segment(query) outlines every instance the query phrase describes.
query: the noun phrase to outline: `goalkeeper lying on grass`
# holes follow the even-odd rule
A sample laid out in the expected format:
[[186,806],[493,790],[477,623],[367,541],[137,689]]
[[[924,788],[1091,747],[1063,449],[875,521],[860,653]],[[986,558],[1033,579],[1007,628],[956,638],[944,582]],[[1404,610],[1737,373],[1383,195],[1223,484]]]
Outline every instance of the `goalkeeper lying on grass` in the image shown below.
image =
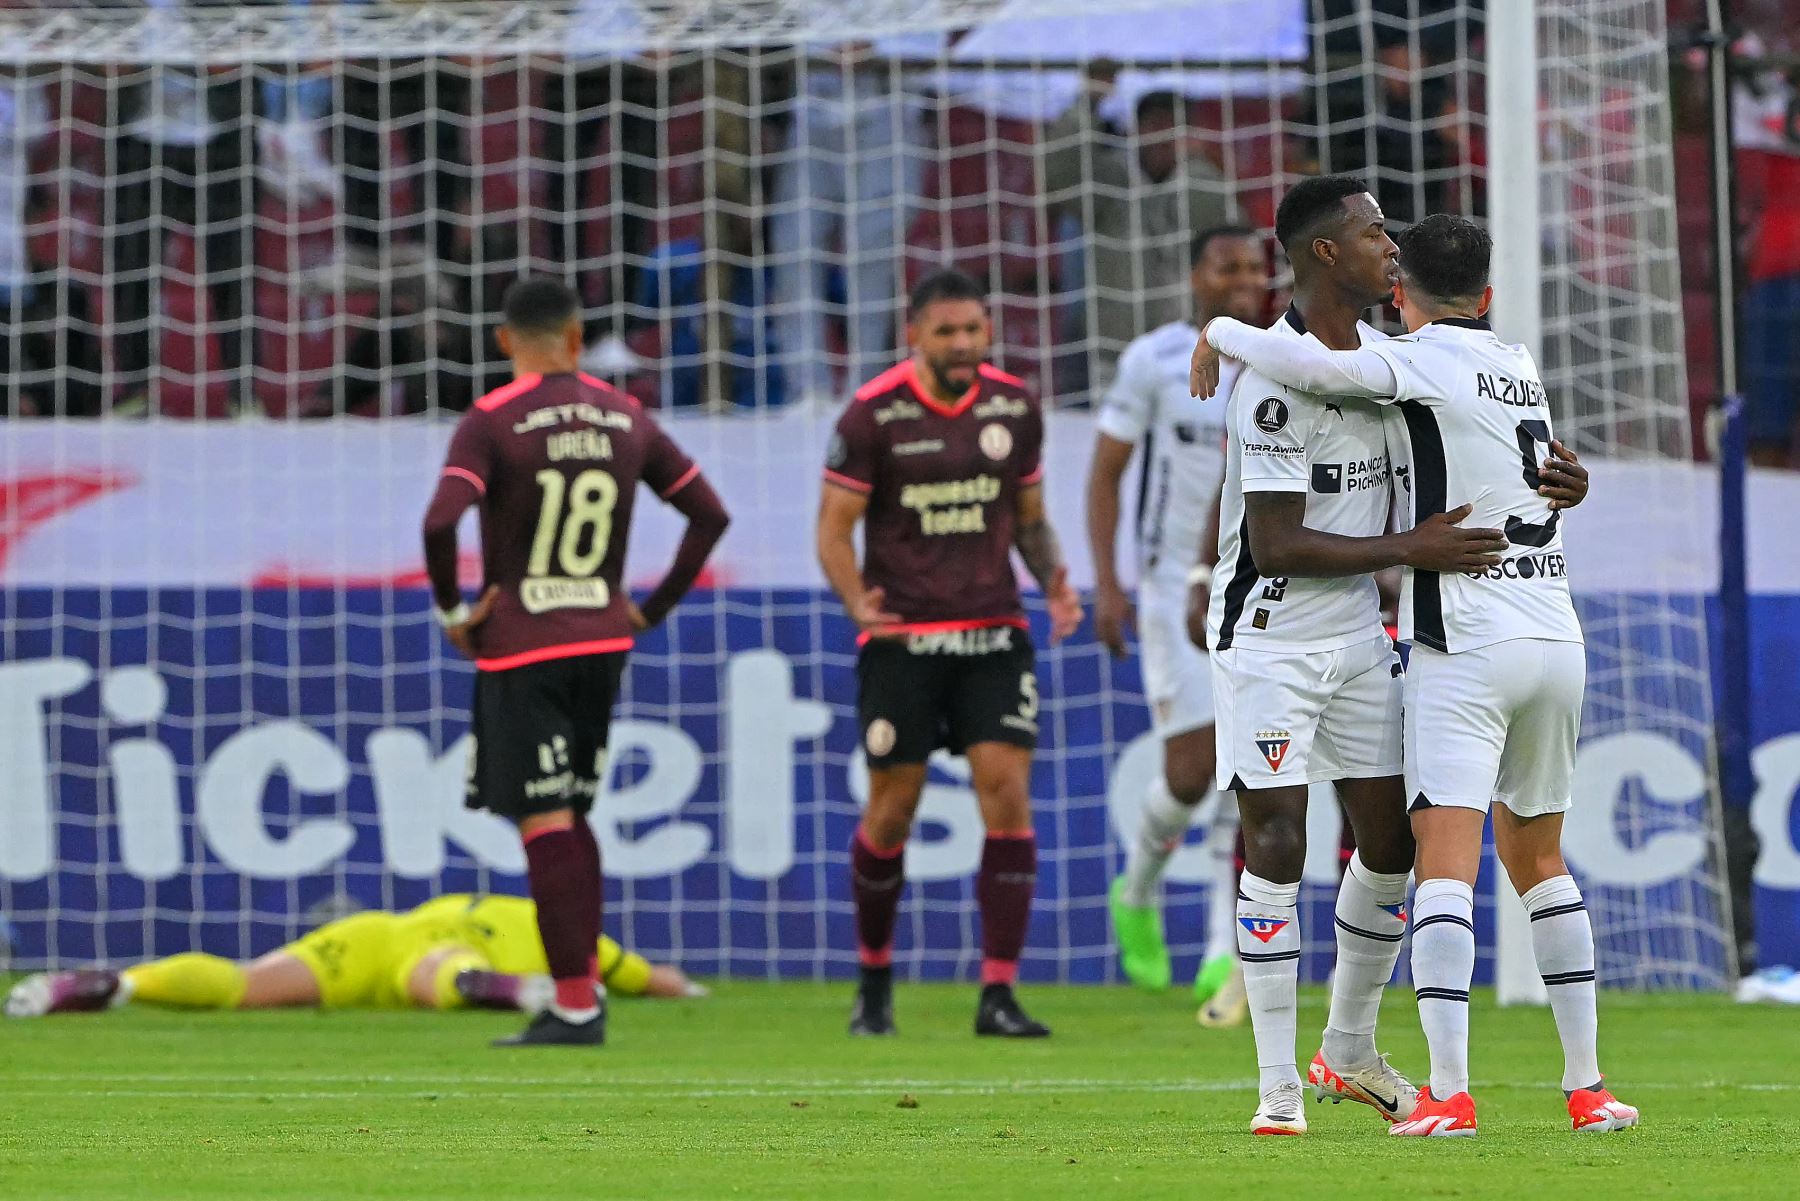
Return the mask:
[[[439,897],[405,913],[364,912],[331,922],[245,965],[202,953],[180,954],[119,971],[88,969],[37,974],[17,983],[6,1001],[5,1014],[15,1018],[110,1008],[134,1001],[175,1007],[220,1009],[307,1006],[447,1009],[474,1006],[535,1012],[548,1004],[553,994],[533,903],[524,897],[465,895]],[[701,997],[706,991],[673,966],[653,965],[603,936],[597,946],[597,970],[602,986],[620,994],[659,997]]]

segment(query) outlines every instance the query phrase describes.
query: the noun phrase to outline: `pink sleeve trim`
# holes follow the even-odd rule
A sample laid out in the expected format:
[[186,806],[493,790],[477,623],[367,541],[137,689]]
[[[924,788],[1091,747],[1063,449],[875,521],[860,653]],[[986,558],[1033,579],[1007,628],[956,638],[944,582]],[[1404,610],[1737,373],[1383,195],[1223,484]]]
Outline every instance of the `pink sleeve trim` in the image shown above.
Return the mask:
[[479,495],[485,496],[486,490],[485,482],[473,472],[457,466],[446,466],[441,474],[445,476],[460,478],[466,481],[474,487]]
[[868,495],[874,489],[872,484],[866,483],[830,470],[825,470],[823,474],[826,481],[855,492]]
[[700,475],[700,468],[698,464],[694,464],[673,484],[667,489],[659,493],[660,498],[666,500],[682,489]]

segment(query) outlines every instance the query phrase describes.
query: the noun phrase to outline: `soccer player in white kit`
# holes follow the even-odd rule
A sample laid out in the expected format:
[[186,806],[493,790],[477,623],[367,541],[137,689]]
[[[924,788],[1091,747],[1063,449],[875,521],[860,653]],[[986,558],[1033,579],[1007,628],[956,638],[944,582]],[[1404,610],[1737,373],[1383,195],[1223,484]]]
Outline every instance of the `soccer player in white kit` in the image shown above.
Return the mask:
[[[1167,866],[1203,801],[1212,793],[1215,766],[1211,677],[1205,651],[1190,635],[1189,614],[1204,613],[1217,539],[1217,513],[1225,459],[1224,408],[1189,395],[1190,354],[1199,328],[1218,315],[1254,322],[1264,314],[1270,281],[1266,250],[1256,229],[1231,224],[1200,231],[1191,242],[1193,320],[1168,323],[1133,340],[1124,351],[1100,412],[1087,489],[1087,526],[1096,574],[1095,633],[1116,657],[1125,655],[1133,607],[1115,566],[1121,485],[1133,457],[1141,459],[1135,514],[1137,592],[1136,625],[1142,650],[1142,675],[1155,733],[1163,744],[1163,767],[1148,791],[1137,832],[1128,845],[1125,871],[1111,888],[1110,907],[1124,973],[1139,988],[1167,989],[1173,977],[1163,928],[1162,881]],[[1224,987],[1238,998],[1225,1020],[1243,1020],[1241,979],[1235,982],[1235,801],[1220,806],[1206,834],[1209,891],[1206,942],[1194,994],[1203,1005]]]
[[[1257,1048],[1260,1102],[1250,1125],[1255,1134],[1290,1135],[1306,1132],[1295,1046],[1300,935],[1298,910],[1309,783],[1332,781],[1358,845],[1340,886],[1334,923],[1337,953],[1328,1026],[1307,1075],[1321,1096],[1360,1101],[1394,1122],[1413,1109],[1417,1091],[1377,1052],[1374,1034],[1381,997],[1398,959],[1413,846],[1401,776],[1400,661],[1381,624],[1374,572],[1400,564],[1444,570],[1484,570],[1506,545],[1498,531],[1459,529],[1465,511],[1435,516],[1404,533],[1390,535],[1391,474],[1384,411],[1365,401],[1289,389],[1248,368],[1237,379],[1229,401],[1227,473],[1209,617],[1220,785],[1237,793],[1246,851],[1236,910],[1238,944]],[[1282,198],[1276,230],[1294,268],[1294,303],[1271,336],[1353,350],[1381,337],[1358,316],[1392,292],[1396,250],[1367,186],[1352,176],[1304,179]]]
[[1473,1136],[1478,1124],[1468,1085],[1468,1000],[1474,960],[1473,893],[1490,806],[1498,855],[1529,914],[1536,962],[1548,991],[1565,1058],[1562,1085],[1575,1132],[1605,1132],[1636,1125],[1639,1111],[1613,1098],[1598,1067],[1594,945],[1588,913],[1560,851],[1563,816],[1569,807],[1585,674],[1583,636],[1570,596],[1559,511],[1586,495],[1586,473],[1553,438],[1548,402],[1529,351],[1500,341],[1482,320],[1493,295],[1487,280],[1492,241],[1480,227],[1461,217],[1434,214],[1402,234],[1396,299],[1410,334],[1342,355],[1272,337],[1249,326],[1221,321],[1206,330],[1207,342],[1292,386],[1393,403],[1402,417],[1410,461],[1412,518],[1423,521],[1464,500],[1474,505],[1473,520],[1504,529],[1508,545],[1500,561],[1478,572],[1407,571],[1401,633],[1414,644],[1405,683],[1404,749],[1406,793],[1418,847],[1412,968],[1420,1015],[1431,1050],[1432,1076],[1409,1117],[1390,1129],[1397,1136]]

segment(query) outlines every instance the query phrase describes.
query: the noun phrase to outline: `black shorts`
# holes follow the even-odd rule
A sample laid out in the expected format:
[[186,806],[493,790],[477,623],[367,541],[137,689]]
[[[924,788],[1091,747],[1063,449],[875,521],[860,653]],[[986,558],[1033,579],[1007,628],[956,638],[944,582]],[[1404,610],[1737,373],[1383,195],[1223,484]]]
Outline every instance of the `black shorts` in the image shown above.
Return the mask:
[[864,750],[871,767],[924,763],[939,746],[959,755],[976,742],[1000,742],[1035,750],[1038,731],[1038,700],[1034,651],[1028,632],[1012,627],[998,627],[954,633],[871,640],[863,646],[858,662],[858,712]]
[[500,671],[477,671],[474,697],[466,801],[468,808],[485,809],[512,820],[569,807],[584,815],[591,807],[605,762],[611,717],[627,655],[622,652],[555,659]]

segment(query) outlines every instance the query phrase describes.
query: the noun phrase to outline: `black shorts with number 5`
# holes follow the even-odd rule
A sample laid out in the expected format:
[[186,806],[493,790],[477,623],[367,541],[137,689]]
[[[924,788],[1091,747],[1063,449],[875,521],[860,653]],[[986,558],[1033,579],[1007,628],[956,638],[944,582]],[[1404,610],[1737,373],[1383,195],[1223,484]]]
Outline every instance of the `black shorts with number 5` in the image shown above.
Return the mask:
[[582,815],[592,808],[605,760],[611,719],[627,654],[619,652],[565,657],[503,670],[476,672],[466,796],[467,808],[485,809],[512,820],[569,807]]
[[[868,641],[862,648],[857,665],[859,722],[867,761],[873,768],[922,763],[940,746],[959,756],[975,743],[998,742],[1035,750],[1038,733],[1038,698],[1034,650],[1027,631],[1002,627],[962,632],[979,638],[921,635]],[[982,647],[973,653],[950,650],[958,645]]]

